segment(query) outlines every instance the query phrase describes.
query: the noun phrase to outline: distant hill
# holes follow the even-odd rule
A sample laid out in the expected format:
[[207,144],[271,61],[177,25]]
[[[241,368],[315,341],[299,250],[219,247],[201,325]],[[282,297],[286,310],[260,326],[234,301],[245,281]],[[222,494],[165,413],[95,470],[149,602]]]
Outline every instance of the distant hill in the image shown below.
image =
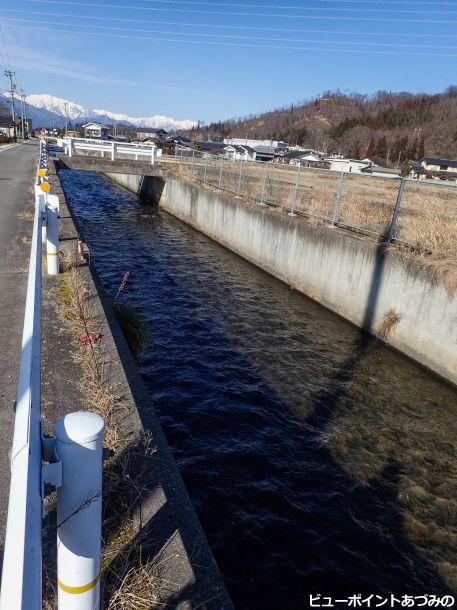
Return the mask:
[[[161,128],[168,130],[191,129],[197,122],[189,120],[177,120],[170,117],[159,115],[148,117],[134,117],[105,110],[88,108],[67,100],[47,94],[33,94],[26,97],[28,113],[34,128],[47,127],[64,127],[67,117],[73,124],[91,121],[95,121],[100,123],[122,125],[130,127]],[[9,106],[9,94],[0,95],[0,102],[2,106]],[[21,105],[17,101],[17,111]]]
[[457,87],[449,87],[444,93],[432,95],[420,94],[379,92],[371,96],[356,94],[347,95],[340,92],[325,92],[319,98],[256,115],[198,126],[186,133],[192,137],[203,139],[219,139],[230,137],[282,140],[291,144],[297,144],[329,153],[339,151],[350,157],[362,158],[368,154],[387,159],[395,165],[409,159],[418,159],[425,154],[457,158]]

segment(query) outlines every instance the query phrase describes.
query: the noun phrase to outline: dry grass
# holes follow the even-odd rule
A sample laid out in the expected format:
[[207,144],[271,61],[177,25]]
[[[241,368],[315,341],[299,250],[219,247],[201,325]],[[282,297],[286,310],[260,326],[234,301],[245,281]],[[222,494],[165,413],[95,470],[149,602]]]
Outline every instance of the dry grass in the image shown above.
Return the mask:
[[390,309],[391,310],[386,311],[381,320],[377,333],[377,337],[383,341],[387,341],[391,337],[394,330],[400,322],[400,316],[394,310]]
[[[444,185],[407,182],[405,187],[395,235],[394,249],[411,259],[420,267],[424,267],[452,293],[457,289],[457,187]],[[296,194],[297,169],[289,166],[267,165],[266,181],[264,166],[253,163],[243,163],[240,196],[248,200],[261,201],[275,205],[290,207],[295,200],[296,210],[307,214],[308,221],[326,225],[333,217],[339,173],[306,168],[301,169],[299,187]],[[375,237],[387,234],[396,200],[399,186],[398,180],[374,178],[362,175],[346,174],[338,208],[338,222]],[[221,188],[238,194],[240,170],[240,163],[224,161]],[[189,179],[201,182],[205,179],[205,160],[197,159],[192,170],[190,160],[183,164],[173,165],[173,171]],[[220,160],[209,160],[206,169],[206,183],[217,188],[219,184],[220,170]]]
[[[158,569],[155,563],[148,560],[143,556],[143,547],[139,525],[135,517],[139,499],[147,492],[143,487],[145,457],[153,452],[150,439],[146,434],[127,444],[120,429],[119,415],[124,407],[121,394],[109,382],[109,372],[110,362],[100,329],[100,322],[95,318],[88,287],[74,259],[64,257],[64,267],[66,271],[62,274],[58,294],[60,302],[60,314],[71,326],[75,334],[75,343],[79,346],[75,357],[81,366],[82,376],[79,384],[85,398],[86,408],[100,414],[105,420],[105,443],[113,450],[111,458],[104,465],[104,505],[101,590],[102,606],[105,610],[153,610],[159,607],[160,590]],[[56,606],[56,592],[51,583],[48,589],[51,593],[44,603],[45,610],[54,610]],[[100,336],[96,341],[90,341],[91,336]],[[81,342],[81,337],[90,339]]]

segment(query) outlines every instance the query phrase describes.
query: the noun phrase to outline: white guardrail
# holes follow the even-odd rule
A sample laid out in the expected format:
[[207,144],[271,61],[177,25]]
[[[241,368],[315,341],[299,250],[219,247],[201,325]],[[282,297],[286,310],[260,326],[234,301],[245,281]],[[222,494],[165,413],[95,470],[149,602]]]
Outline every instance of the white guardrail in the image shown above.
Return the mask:
[[13,444],[11,454],[11,478],[0,597],[0,610],[42,610],[42,522],[45,491],[53,485],[57,490],[57,564],[58,610],[93,610],[99,607],[100,550],[101,540],[102,437],[104,425],[103,419],[95,414],[87,412],[72,413],[58,420],[56,427],[56,438],[43,437],[41,418],[41,325],[42,255],[46,250],[48,275],[57,275],[59,270],[58,225],[59,198],[51,193],[51,184],[47,175],[48,158],[44,140],[40,145],[40,156],[35,187],[35,210],[27,291],[14,426]]
[[103,140],[78,138],[65,138],[57,141],[64,149],[66,154],[71,157],[79,151],[100,152],[102,159],[105,155],[113,161],[121,155],[126,155],[131,156],[136,160],[147,158],[153,166],[155,162],[155,158],[162,156],[162,150],[153,145],[127,143]]

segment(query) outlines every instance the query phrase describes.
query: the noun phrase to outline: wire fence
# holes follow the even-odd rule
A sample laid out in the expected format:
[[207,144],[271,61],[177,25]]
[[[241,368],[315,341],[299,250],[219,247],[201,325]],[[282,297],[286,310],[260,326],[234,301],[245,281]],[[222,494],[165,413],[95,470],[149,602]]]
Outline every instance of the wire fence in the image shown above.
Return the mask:
[[177,166],[177,170],[197,181],[260,204],[278,207],[293,215],[299,214],[385,241],[405,244],[419,253],[455,257],[457,250],[457,184],[419,181],[406,178],[377,177],[369,175],[336,172],[324,169],[291,166],[268,162],[234,161],[217,155],[181,149],[170,160]]

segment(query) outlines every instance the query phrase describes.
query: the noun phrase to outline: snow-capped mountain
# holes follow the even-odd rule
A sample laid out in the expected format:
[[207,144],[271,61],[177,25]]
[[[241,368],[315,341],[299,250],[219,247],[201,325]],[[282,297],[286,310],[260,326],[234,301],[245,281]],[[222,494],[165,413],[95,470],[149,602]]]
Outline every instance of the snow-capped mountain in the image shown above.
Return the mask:
[[[188,120],[176,120],[170,117],[159,115],[138,118],[100,109],[91,109],[73,102],[47,94],[32,94],[27,97],[27,114],[31,117],[34,128],[54,126],[59,127],[63,126],[67,119],[74,123],[94,121],[106,124],[121,124],[135,127],[158,128],[163,128],[167,130],[189,129],[196,125],[196,121]],[[5,103],[9,103],[8,94],[2,94],[0,98],[4,97]]]

